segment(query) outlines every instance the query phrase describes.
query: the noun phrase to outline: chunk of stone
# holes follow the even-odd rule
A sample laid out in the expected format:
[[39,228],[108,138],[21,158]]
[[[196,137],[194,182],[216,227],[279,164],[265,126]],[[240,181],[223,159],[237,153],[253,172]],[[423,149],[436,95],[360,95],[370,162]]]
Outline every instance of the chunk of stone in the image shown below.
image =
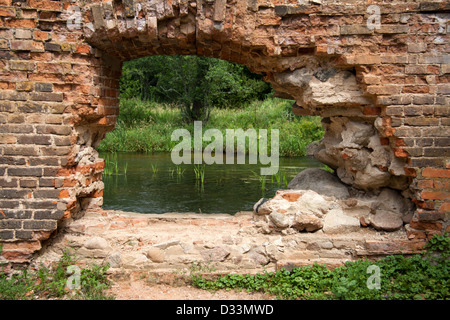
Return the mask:
[[323,223],[321,219],[313,215],[307,214],[300,214],[302,215],[298,215],[295,219],[292,227],[297,230],[300,231],[314,232],[322,228],[323,227]]
[[123,255],[122,260],[122,266],[126,268],[134,268],[139,267],[143,265],[149,261],[147,257],[143,254],[134,252],[135,253],[130,253]]
[[303,190],[312,190],[322,195],[333,196],[339,199],[349,197],[349,193],[346,185],[341,182],[338,177],[331,173],[325,170],[318,168],[309,168],[302,171],[293,178],[288,185],[288,189]]
[[279,228],[285,228],[289,227],[289,217],[282,213],[275,211],[271,213],[270,213],[269,217],[272,222]]
[[327,200],[322,196],[315,191],[307,190],[302,195],[297,202],[299,208],[302,213],[307,213],[312,214],[320,218],[325,214],[331,209],[338,205]]
[[398,230],[403,226],[403,221],[401,217],[398,213],[392,211],[382,210],[378,210],[375,215],[370,217],[370,223],[375,229],[380,230],[388,231],[390,232]]
[[253,248],[248,252],[248,256],[258,265],[267,265],[270,261],[269,257],[268,257],[266,252],[263,246],[258,246]]
[[267,202],[270,200],[266,198],[262,198],[254,205],[253,209],[254,213],[258,214],[259,215],[266,215],[271,213],[271,209],[269,208]]
[[110,248],[108,243],[104,238],[100,237],[92,237],[85,242],[84,245],[85,248],[93,250],[94,249],[102,249],[102,250]]
[[200,252],[205,261],[210,261],[221,262],[225,260],[230,255],[230,251],[224,247],[222,246],[217,246],[211,249],[206,249]]
[[121,266],[122,261],[122,257],[120,252],[115,252],[108,256],[106,261],[112,269],[113,268],[117,268]]
[[159,248],[155,247],[152,247],[147,250],[146,255],[151,261],[156,263],[160,263],[164,262],[164,251]]
[[395,190],[387,188],[383,188],[377,198],[373,206],[373,209],[378,210],[383,210],[392,211],[400,213],[405,213],[405,214],[411,210],[411,206],[410,201],[402,196],[401,193]]
[[323,224],[323,231],[328,234],[341,234],[353,232],[358,231],[360,227],[360,219],[346,215],[344,213],[341,208],[336,208],[338,209],[333,209],[328,212],[324,219]]
[[174,246],[180,244],[180,241],[178,240],[172,240],[168,241],[160,243],[153,245],[153,247],[159,248],[164,250],[165,249],[170,248],[168,247]]

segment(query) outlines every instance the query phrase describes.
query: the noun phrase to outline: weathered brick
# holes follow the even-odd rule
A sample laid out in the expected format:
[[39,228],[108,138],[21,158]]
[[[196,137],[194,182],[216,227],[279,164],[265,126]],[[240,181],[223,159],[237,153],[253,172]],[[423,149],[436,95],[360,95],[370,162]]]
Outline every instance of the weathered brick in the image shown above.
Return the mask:
[[0,7],[0,17],[15,17],[16,15],[16,13],[15,8]]
[[48,42],[46,42],[44,46],[44,47],[46,51],[59,52],[61,51],[61,47],[60,44]]
[[23,202],[24,208],[29,209],[46,209],[53,210],[57,208],[57,203],[54,201],[43,200],[39,199],[40,200],[25,201]]
[[61,11],[62,9],[62,3],[60,3],[60,1],[40,0],[30,0],[29,3],[30,7],[40,9],[57,11]]
[[434,142],[435,146],[440,147],[446,147],[450,146],[450,137],[437,137]]
[[56,189],[41,189],[33,192],[34,197],[35,199],[44,198],[49,198],[53,199],[54,198],[58,198],[60,191]]
[[70,154],[71,148],[66,146],[62,146],[60,147],[41,147],[41,151],[42,155],[47,156],[62,156]]
[[418,53],[425,52],[427,49],[427,43],[417,42],[419,43],[408,43],[408,52],[413,53]]
[[0,177],[0,187],[5,187],[14,188],[18,186],[18,184],[17,179],[7,178]]
[[37,182],[36,180],[26,179],[21,179],[20,182],[20,187],[23,188],[35,188],[37,186]]
[[436,167],[445,165],[443,159],[437,158],[412,158],[411,161],[411,166],[414,167],[424,168],[425,167],[432,167],[436,166]]
[[70,137],[64,136],[62,137],[54,137],[54,142],[56,146],[70,146],[72,144],[71,141]]
[[450,192],[442,191],[424,190],[421,193],[421,197],[422,199],[437,200],[448,200],[450,197]]
[[21,91],[32,91],[34,88],[34,83],[29,81],[23,81],[21,82],[17,82],[16,85],[16,90]]
[[34,52],[43,50],[43,46],[42,43],[36,42],[32,40],[10,40],[10,46],[11,50],[31,51]]
[[[0,215],[4,217],[2,218],[9,219],[18,219],[16,220],[25,219],[31,219],[34,211],[30,210],[17,209],[13,209],[9,208],[11,209],[3,209],[3,215]],[[0,218],[1,220],[1,216]]]
[[41,219],[48,220],[59,220],[64,216],[64,212],[63,210],[59,210],[53,211],[46,210],[44,211],[36,211],[34,215],[34,219],[39,220],[43,220]]
[[27,29],[16,29],[15,34],[15,38],[18,39],[30,39],[32,38],[32,34],[31,30]]
[[17,142],[17,138],[16,136],[6,135],[0,135],[0,144],[13,144]]
[[9,240],[14,238],[14,231],[10,230],[0,230],[0,239],[3,240]]
[[4,209],[9,208],[11,208],[10,209],[19,207],[19,201],[15,200],[0,200],[0,208]]
[[425,177],[448,178],[450,178],[450,170],[448,169],[430,168],[426,168],[422,170],[422,176]]
[[38,134],[49,134],[64,135],[68,135],[72,132],[72,128],[70,126],[66,125],[39,125],[35,127]]
[[344,25],[340,27],[340,34],[343,35],[362,35],[373,34],[373,30],[372,30],[367,27],[368,26],[364,24],[362,25]]
[[32,231],[22,230],[15,230],[15,238],[16,238],[20,240],[28,240],[33,238],[33,233]]
[[30,221],[24,221],[23,224],[23,229],[40,230],[55,230],[56,228],[56,221],[42,220],[32,220]]
[[55,179],[49,178],[40,178],[39,181],[39,187],[55,187]]
[[22,225],[22,223],[20,220],[6,219],[1,219],[0,222],[0,229],[20,229]]
[[45,92],[52,92],[53,90],[53,84],[51,83],[35,83],[35,89],[36,91]]
[[429,157],[449,157],[450,155],[450,147],[442,148],[436,147],[432,147],[434,148],[424,148],[423,151],[423,155]]
[[33,34],[33,36],[34,40],[41,41],[47,41],[49,38],[49,33],[44,31],[39,30],[35,30]]
[[11,176],[31,176],[38,177],[42,176],[42,168],[16,167],[18,168],[9,168],[8,171],[8,175]]
[[375,29],[376,34],[377,33],[386,34],[395,34],[402,33],[407,34],[409,31],[409,26],[407,25],[387,24],[383,24],[385,25],[381,25],[379,29]]
[[31,156],[35,156],[39,155],[39,152],[37,148],[33,146],[23,146],[19,145],[9,146],[10,145],[3,147],[3,151],[4,155],[14,155]]
[[26,144],[45,145],[49,145],[51,144],[51,140],[50,136],[40,135],[23,135],[18,137],[17,142],[20,144]]
[[63,101],[63,94],[61,93],[41,92],[36,92],[31,94],[31,99],[35,101],[52,101],[59,102]]
[[438,118],[420,117],[410,117],[404,119],[404,123],[405,125],[418,126],[438,126],[440,121]]

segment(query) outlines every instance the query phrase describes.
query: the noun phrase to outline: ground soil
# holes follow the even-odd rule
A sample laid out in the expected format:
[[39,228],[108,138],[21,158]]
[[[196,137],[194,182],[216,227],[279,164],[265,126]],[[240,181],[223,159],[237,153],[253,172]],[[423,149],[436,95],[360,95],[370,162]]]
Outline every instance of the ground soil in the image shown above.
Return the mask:
[[114,283],[107,293],[115,296],[116,300],[272,300],[276,297],[260,293],[250,293],[243,291],[229,290],[209,291],[192,287],[193,286],[187,285],[177,286],[165,284],[148,284],[143,280],[135,279],[132,281],[118,281]]

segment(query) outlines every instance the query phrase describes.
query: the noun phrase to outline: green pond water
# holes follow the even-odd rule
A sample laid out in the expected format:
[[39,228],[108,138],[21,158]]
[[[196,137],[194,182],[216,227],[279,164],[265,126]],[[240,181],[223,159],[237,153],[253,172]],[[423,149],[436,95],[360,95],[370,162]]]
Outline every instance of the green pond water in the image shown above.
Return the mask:
[[118,153],[113,155],[104,153],[99,155],[107,161],[107,167],[103,176],[104,186],[104,209],[144,213],[186,212],[207,213],[226,213],[233,214],[239,211],[251,211],[255,203],[262,197],[272,197],[278,189],[286,188],[286,184],[297,174],[306,168],[319,167],[325,166],[311,157],[280,158],[280,165],[279,174],[275,176],[260,176],[260,167],[266,167],[270,165],[261,165],[243,164],[221,164],[204,165],[204,180],[196,179],[195,168],[194,164],[181,164],[178,168],[172,161],[169,153],[154,154],[132,153]]

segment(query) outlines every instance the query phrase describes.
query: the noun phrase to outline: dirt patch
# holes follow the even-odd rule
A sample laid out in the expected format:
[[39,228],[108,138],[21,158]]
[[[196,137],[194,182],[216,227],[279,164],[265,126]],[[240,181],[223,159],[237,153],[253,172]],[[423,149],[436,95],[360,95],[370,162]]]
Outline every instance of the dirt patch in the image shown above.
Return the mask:
[[115,296],[116,300],[274,300],[276,297],[257,292],[251,292],[231,290],[227,291],[228,290],[209,291],[193,287],[189,285],[176,286],[165,284],[149,284],[144,280],[134,279],[131,281],[120,281],[114,282],[112,286],[107,292],[107,293]]

